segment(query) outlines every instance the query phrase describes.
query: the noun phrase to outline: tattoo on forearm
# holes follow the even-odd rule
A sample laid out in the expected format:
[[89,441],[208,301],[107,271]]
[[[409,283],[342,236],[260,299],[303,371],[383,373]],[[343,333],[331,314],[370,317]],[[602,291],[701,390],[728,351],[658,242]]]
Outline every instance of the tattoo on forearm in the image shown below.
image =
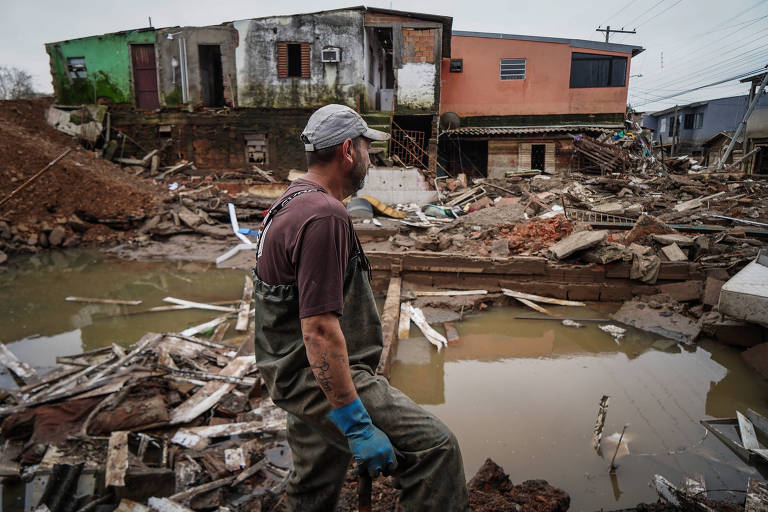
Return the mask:
[[327,359],[327,353],[323,352],[320,357],[320,364],[316,365],[312,365],[313,370],[315,370],[316,379],[322,389],[326,392],[332,392],[332,388],[331,383],[332,377],[330,374],[330,364]]

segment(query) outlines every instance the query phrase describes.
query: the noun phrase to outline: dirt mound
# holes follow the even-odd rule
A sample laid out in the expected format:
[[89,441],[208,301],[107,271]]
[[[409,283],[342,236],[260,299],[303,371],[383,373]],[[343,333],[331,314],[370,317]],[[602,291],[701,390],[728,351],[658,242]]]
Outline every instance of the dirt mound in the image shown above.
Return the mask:
[[[79,146],[73,138],[54,129],[47,124],[45,116],[46,109],[52,102],[51,97],[31,100],[0,101],[0,160],[3,164],[0,168],[0,199],[4,198],[69,147],[74,149],[57,164],[0,208],[0,220],[9,224],[14,233],[4,236],[8,248],[12,250],[40,244],[57,224],[63,226],[69,239],[73,233],[72,214],[87,222],[79,226],[84,234],[92,227],[89,223],[105,221],[112,227],[130,228],[131,223],[153,212],[160,203],[160,191],[154,186],[128,174],[117,165],[101,158]],[[102,231],[92,239],[106,237]]]
[[524,220],[524,211],[523,206],[517,205],[508,205],[506,206],[494,206],[481,209],[468,214],[459,218],[456,222],[456,226],[466,226],[472,229],[477,229],[474,227],[487,228],[505,224],[510,224]]

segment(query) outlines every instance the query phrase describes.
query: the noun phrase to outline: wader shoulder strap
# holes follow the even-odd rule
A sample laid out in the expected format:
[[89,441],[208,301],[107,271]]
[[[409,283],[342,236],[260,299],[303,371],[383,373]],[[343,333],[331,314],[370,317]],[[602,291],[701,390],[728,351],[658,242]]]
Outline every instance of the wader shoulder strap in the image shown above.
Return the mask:
[[259,235],[257,243],[257,253],[256,258],[258,259],[262,253],[265,236],[272,221],[274,216],[292,200],[301,195],[311,192],[324,192],[324,190],[320,188],[315,188],[311,189],[306,189],[297,191],[290,194],[274,205],[270,209],[264,217],[262,224],[262,228]]

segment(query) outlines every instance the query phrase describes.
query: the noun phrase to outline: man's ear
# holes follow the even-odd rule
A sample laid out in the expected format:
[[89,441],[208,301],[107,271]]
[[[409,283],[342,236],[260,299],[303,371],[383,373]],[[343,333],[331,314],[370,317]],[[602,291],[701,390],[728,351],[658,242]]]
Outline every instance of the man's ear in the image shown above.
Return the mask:
[[353,140],[348,138],[342,144],[341,150],[342,152],[342,159],[346,164],[353,165],[355,157],[354,153],[355,149]]

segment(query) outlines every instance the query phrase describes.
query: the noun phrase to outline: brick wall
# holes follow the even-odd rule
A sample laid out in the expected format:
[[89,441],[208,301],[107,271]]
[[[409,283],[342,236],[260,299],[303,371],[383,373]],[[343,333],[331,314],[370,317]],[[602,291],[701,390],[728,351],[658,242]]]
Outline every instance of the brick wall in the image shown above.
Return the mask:
[[402,28],[403,44],[403,63],[416,62],[434,63],[435,37],[435,29]]

